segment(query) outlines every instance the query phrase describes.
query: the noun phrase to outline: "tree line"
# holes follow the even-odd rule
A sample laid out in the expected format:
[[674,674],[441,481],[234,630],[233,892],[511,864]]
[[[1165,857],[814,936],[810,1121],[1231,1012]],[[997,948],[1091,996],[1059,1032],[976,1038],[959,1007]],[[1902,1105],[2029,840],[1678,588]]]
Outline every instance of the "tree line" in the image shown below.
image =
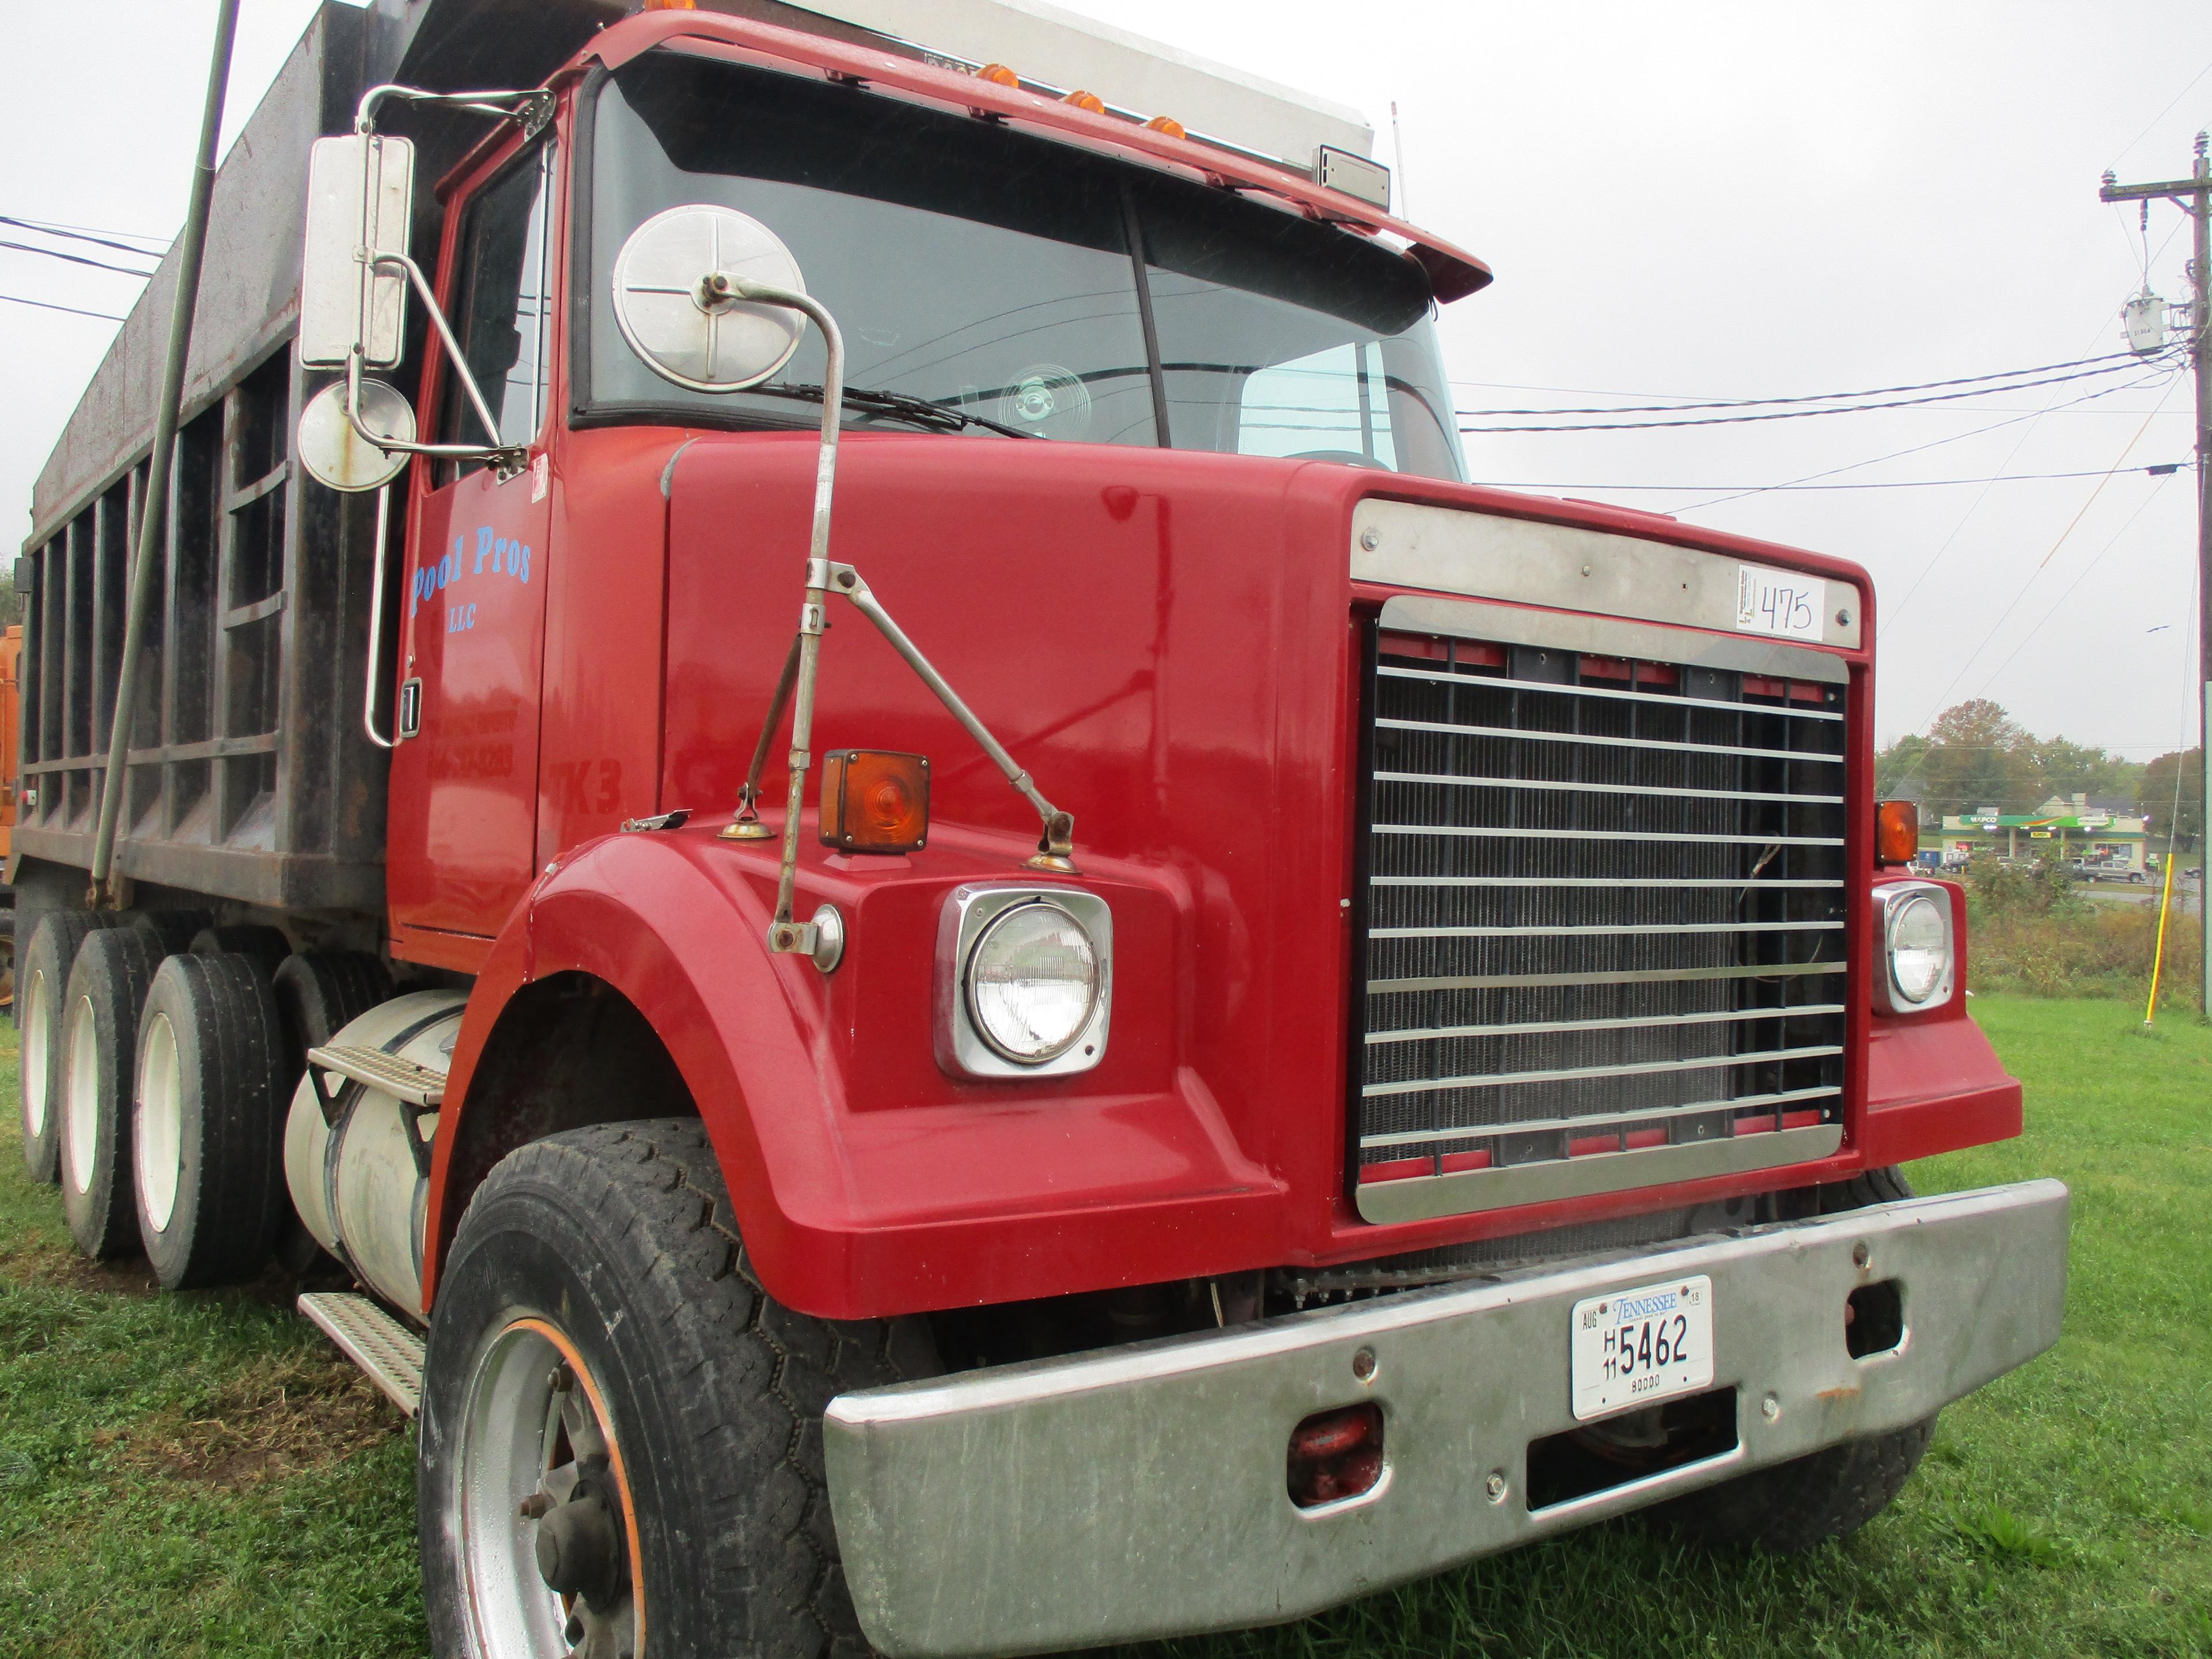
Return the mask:
[[1881,799],[1911,799],[1919,802],[1923,820],[1975,812],[1992,805],[2007,815],[2033,813],[2050,799],[2079,794],[2127,800],[2162,836],[2171,826],[2192,841],[2203,833],[2203,752],[2200,747],[2163,755],[2146,763],[2130,761],[2102,748],[2030,733],[1993,700],[1976,699],[1952,707],[1936,718],[1927,733],[1904,736],[1877,754],[1876,789]]

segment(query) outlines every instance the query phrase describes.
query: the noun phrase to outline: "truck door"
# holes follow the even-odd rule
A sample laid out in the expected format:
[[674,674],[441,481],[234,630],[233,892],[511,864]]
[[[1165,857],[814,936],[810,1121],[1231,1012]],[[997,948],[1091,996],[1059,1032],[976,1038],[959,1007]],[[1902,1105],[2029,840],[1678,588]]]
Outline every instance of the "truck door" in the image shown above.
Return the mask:
[[409,958],[472,968],[477,940],[495,935],[532,878],[534,854],[540,686],[550,509],[545,441],[551,372],[555,167],[550,138],[520,151],[476,191],[465,210],[448,306],[463,353],[499,427],[489,435],[451,366],[439,377],[434,429],[441,441],[530,446],[531,465],[507,479],[484,465],[434,462],[416,471],[418,497],[402,597],[400,740],[392,761],[387,889],[395,940]]

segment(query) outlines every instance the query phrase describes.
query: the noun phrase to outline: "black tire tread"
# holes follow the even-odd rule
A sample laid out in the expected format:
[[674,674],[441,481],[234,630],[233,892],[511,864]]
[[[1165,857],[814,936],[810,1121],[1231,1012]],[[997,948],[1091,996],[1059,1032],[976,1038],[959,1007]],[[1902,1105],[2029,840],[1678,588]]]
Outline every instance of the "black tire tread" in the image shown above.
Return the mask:
[[[82,1254],[96,1261],[136,1253],[140,1248],[131,1137],[138,1018],[164,955],[160,940],[146,929],[108,927],[90,932],[79,948],[70,973],[60,1029],[68,1030],[68,1014],[82,997],[92,1000],[96,1039],[102,1046],[110,1098],[100,1103],[99,1128],[106,1144],[96,1153],[90,1188],[79,1194],[65,1177],[60,1182],[65,1220]],[[59,1070],[66,1080],[69,1056],[64,1053]]]
[[59,1120],[62,1069],[61,1026],[66,1008],[68,981],[81,945],[93,933],[123,924],[127,919],[112,912],[54,910],[40,918],[25,948],[18,977],[18,990],[35,974],[45,972],[52,987],[50,1002],[56,1025],[49,1035],[46,1073],[46,1122],[44,1133],[33,1138],[30,1131],[27,1098],[21,1091],[28,1078],[19,1074],[19,1124],[22,1131],[26,1166],[33,1182],[53,1186],[59,1181]]
[[[606,1253],[652,1285],[654,1317],[664,1320],[691,1366],[681,1387],[671,1389],[682,1417],[677,1431],[716,1477],[702,1520],[711,1547],[688,1570],[709,1595],[706,1627],[732,1651],[808,1656],[866,1654],[838,1555],[823,1466],[822,1413],[837,1393],[938,1374],[935,1347],[921,1319],[834,1322],[786,1310],[764,1291],[749,1261],[714,1150],[696,1118],[630,1121],[575,1130],[528,1145],[508,1156],[479,1188],[462,1221],[454,1255],[460,1255],[474,1218],[503,1191],[525,1185],[593,1196],[595,1231]],[[742,1582],[752,1593],[734,1598],[726,1587]]]
[[209,925],[196,931],[187,944],[190,954],[206,956],[236,954],[256,959],[272,979],[291,952],[290,941],[282,931],[273,927],[256,924]]
[[237,1283],[254,1276],[266,1260],[285,1204],[281,1150],[283,1115],[289,1099],[283,1089],[284,1032],[266,976],[254,960],[238,955],[180,955],[165,960],[148,1000],[148,1013],[160,1006],[177,1027],[187,1097],[185,1134],[193,1134],[195,1092],[200,1151],[196,1181],[181,1187],[169,1236],[156,1236],[140,1217],[147,1254],[164,1289],[174,1291]]
[[131,918],[131,925],[157,939],[164,956],[186,952],[194,937],[212,924],[212,915],[202,909],[163,909],[135,912]]
[[[1801,1458],[1745,1474],[1661,1507],[1660,1513],[1688,1539],[1705,1545],[1757,1549],[1772,1554],[1799,1553],[1856,1531],[1879,1515],[1899,1495],[1928,1448],[1938,1419],[1934,1415],[1893,1431],[1844,1441]],[[1887,1165],[1802,1193],[1804,1213],[1808,1216],[1839,1214],[1916,1195],[1900,1168]]]
[[1796,1554],[1856,1531],[1879,1515],[1899,1494],[1924,1455],[1937,1422],[1934,1416],[1890,1433],[1844,1441],[1803,1458],[1752,1473],[1681,1501],[1669,1516],[1682,1533],[1702,1544],[1757,1549],[1771,1554]]

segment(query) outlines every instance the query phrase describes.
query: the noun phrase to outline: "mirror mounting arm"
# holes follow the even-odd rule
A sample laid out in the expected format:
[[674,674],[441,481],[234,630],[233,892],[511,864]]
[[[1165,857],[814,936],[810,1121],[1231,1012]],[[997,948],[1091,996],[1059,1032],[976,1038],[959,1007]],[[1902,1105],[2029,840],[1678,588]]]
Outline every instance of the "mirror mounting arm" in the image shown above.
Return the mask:
[[[843,594],[863,613],[1040,815],[1042,826],[1038,853],[1027,861],[1030,868],[1073,873],[1073,816],[1056,809],[886,611],[852,566],[830,562],[829,550],[839,436],[842,428],[846,357],[842,331],[827,308],[805,293],[718,271],[710,276],[716,294],[799,311],[822,330],[826,345],[822,427],[805,587],[795,647],[796,670],[788,663],[769,712],[767,732],[779,723],[787,681],[793,709],[788,789],[775,912],[767,935],[772,953],[812,955],[818,939],[816,925],[797,923],[793,913],[800,825],[828,599],[832,592]],[[732,840],[757,838],[757,813],[748,822],[768,742],[765,730],[742,793],[738,817],[723,834]]]
[[548,89],[474,91],[441,94],[388,82],[370,88],[362,99],[357,110],[356,131],[365,136],[374,135],[376,110],[386,99],[436,105],[501,119],[513,119],[522,127],[526,137],[533,137],[550,122],[556,107],[555,94]]
[[[424,454],[435,458],[484,461],[496,467],[502,482],[519,475],[527,465],[526,447],[425,444],[381,437],[364,425],[357,408],[364,354],[357,346],[348,360],[347,416],[359,436],[386,453]],[[442,343],[453,368],[487,434],[496,434],[498,426],[423,272],[410,256],[385,252],[369,262],[374,266],[398,265],[406,272]]]

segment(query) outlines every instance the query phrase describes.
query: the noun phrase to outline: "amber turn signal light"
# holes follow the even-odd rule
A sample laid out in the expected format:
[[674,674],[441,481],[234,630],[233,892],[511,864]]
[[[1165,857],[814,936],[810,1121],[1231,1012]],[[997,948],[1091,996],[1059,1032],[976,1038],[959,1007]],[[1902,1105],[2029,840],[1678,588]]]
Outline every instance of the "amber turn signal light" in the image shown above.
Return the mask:
[[820,836],[823,844],[847,852],[900,854],[919,849],[925,845],[929,819],[929,763],[925,757],[890,752],[852,750],[829,751],[823,759]]
[[1919,849],[1919,822],[1917,804],[1910,800],[1883,801],[1878,805],[1876,862],[1884,865],[1911,864]]

